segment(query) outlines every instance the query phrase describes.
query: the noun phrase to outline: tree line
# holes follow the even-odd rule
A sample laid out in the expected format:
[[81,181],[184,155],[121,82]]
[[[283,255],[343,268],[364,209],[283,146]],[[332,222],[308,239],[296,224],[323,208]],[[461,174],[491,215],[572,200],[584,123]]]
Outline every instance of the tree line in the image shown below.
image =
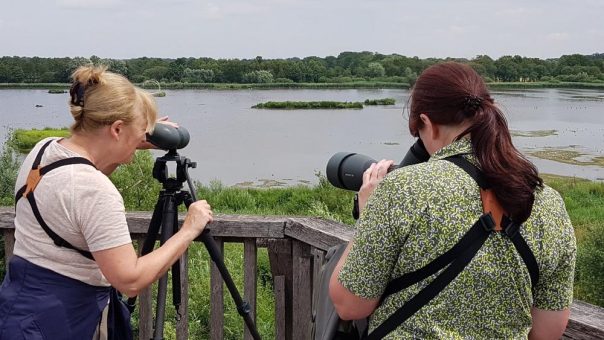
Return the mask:
[[177,58],[173,59],[145,57],[121,60],[117,59],[104,59],[97,56],[68,58],[52,58],[5,56],[0,58],[0,83],[68,83],[71,72],[78,66],[91,63],[96,64],[105,64],[113,71],[124,75],[137,84],[152,80],[167,83],[348,83],[367,81],[413,84],[418,75],[426,68],[438,62],[451,60],[468,63],[489,82],[575,82],[604,83],[604,52],[590,55],[572,54],[550,59],[531,58],[519,56],[505,56],[495,59],[483,54],[471,59],[447,58],[443,59],[433,58],[422,59],[394,54],[387,55],[371,52],[343,52],[337,56],[278,59],[265,59],[260,56],[250,59]]

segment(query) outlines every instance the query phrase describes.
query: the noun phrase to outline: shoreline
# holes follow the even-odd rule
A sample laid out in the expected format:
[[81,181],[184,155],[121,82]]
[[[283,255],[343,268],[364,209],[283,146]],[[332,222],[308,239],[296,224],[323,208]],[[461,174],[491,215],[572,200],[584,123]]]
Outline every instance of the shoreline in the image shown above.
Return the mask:
[[[407,83],[375,82],[368,81],[369,82],[338,83],[270,83],[252,84],[230,83],[165,83],[161,84],[161,89],[209,89],[224,90],[267,89],[409,89],[411,86]],[[493,82],[487,84],[490,89],[589,89],[604,90],[604,82],[594,83],[572,82]],[[70,84],[66,83],[0,83],[0,89],[69,89]],[[154,87],[143,87],[141,83],[135,85],[148,89],[154,89]]]

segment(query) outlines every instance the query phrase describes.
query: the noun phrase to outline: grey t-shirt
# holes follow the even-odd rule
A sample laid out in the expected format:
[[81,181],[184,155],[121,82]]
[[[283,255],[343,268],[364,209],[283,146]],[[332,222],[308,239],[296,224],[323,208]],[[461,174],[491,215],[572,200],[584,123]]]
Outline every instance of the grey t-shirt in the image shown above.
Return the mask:
[[[43,176],[34,192],[37,205],[46,224],[57,234],[79,249],[94,252],[132,243],[125,216],[125,210],[122,197],[108,177],[90,165],[77,164],[59,167]],[[37,221],[27,200],[22,198],[17,202],[15,224],[15,239],[14,254],[24,258],[35,264],[71,278],[96,286],[109,286],[108,282],[101,272],[95,261],[86,258],[74,250],[56,246]],[[16,191],[24,185],[34,160],[39,150],[47,141],[52,140],[41,160],[41,167],[62,159],[82,156],[60,145],[57,138],[47,138],[38,143],[23,162],[16,183]]]

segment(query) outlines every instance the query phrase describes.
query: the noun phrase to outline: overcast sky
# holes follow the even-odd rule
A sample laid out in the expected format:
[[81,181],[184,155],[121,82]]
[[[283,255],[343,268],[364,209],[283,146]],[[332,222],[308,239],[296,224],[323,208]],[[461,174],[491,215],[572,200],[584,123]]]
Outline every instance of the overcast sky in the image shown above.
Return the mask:
[[496,59],[506,54],[542,58],[553,58],[572,53],[589,54],[604,51],[604,0],[325,0],[28,0],[0,0],[0,56],[85,57],[96,55],[102,58],[170,57],[253,58],[257,56],[276,58],[337,55],[344,51],[367,51],[421,57],[472,57],[484,53]]

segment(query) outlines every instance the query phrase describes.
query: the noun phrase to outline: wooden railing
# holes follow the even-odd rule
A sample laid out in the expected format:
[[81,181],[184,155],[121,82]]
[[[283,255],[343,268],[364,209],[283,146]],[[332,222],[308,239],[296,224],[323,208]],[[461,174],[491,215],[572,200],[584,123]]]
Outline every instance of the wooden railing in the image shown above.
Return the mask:
[[[326,250],[332,246],[350,240],[353,234],[352,230],[344,225],[332,221],[316,218],[246,216],[237,215],[218,215],[210,227],[211,233],[222,251],[225,242],[233,242],[242,243],[244,248],[244,299],[250,303],[253,319],[255,319],[257,276],[257,247],[267,247],[274,285],[275,303],[275,339],[310,339],[310,326],[312,318],[312,298],[319,268],[323,261]],[[564,338],[569,339],[604,339],[604,309],[599,307],[576,301],[571,307],[571,317]],[[224,316],[223,311],[224,302],[223,281],[215,265],[213,263],[210,277],[211,291],[210,334],[212,339],[223,339]],[[148,339],[152,337],[153,316],[152,311],[152,298],[149,289],[139,296],[139,339]],[[6,260],[10,258],[14,243],[13,208],[0,208],[0,228],[4,236]],[[129,213],[127,218],[132,238],[140,242],[145,239],[150,220],[151,212]],[[182,280],[183,302],[179,311],[182,317],[176,324],[177,339],[188,339],[187,299],[187,280]],[[246,329],[244,339],[253,339]],[[186,261],[182,261],[184,267],[186,271]]]

